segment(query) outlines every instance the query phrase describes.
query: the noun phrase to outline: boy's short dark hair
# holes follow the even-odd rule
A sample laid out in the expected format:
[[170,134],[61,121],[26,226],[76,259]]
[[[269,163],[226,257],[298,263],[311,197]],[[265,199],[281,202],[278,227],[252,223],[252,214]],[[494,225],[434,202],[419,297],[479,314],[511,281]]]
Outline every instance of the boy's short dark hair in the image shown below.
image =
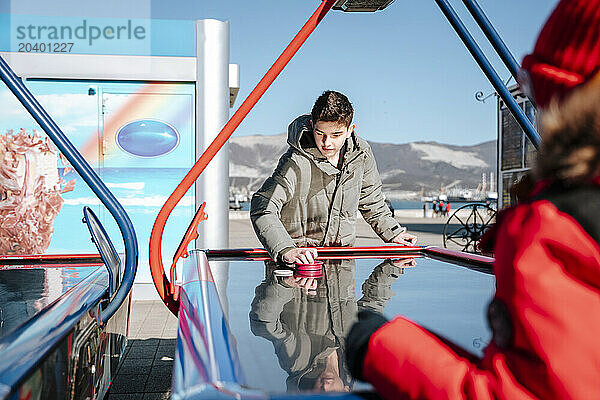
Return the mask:
[[338,122],[347,127],[351,124],[353,117],[353,109],[352,105],[348,99],[344,94],[334,91],[325,91],[316,101],[312,109],[311,113],[313,124],[319,121],[328,122]]

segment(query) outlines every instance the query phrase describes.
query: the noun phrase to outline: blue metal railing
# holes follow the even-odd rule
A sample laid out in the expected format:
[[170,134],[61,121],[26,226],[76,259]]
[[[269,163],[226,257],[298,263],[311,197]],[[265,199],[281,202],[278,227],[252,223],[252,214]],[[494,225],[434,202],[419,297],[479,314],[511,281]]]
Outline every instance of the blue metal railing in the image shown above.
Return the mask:
[[0,57],[0,78],[23,105],[57,147],[105,206],[114,218],[117,223],[123,238],[125,249],[125,266],[123,280],[113,299],[102,311],[100,319],[102,323],[106,323],[117,310],[126,298],[132,287],[137,269],[138,257],[138,248],[137,239],[134,228],[125,210],[87,162],[43,108],[23,83],[16,75],[2,57]]
[[469,11],[500,57],[515,80],[517,80],[520,66],[508,48],[479,5],[476,0],[463,0],[463,2]]
[[198,398],[215,398],[219,393],[224,397],[232,397],[245,391],[243,387],[244,382],[237,354],[221,304],[205,253],[201,251],[191,251],[184,263],[182,282],[179,293],[178,336],[174,362],[172,391],[174,399],[185,399],[193,393]]
[[[541,143],[541,138],[533,125],[511,94],[485,55],[459,17],[447,0],[435,0],[443,13],[465,45],[496,91],[502,99],[527,136],[535,147],[538,149]],[[480,25],[488,37],[495,36],[489,30],[491,23],[485,18],[489,27],[486,24]],[[480,16],[483,23],[483,12],[479,7]],[[496,36],[499,39],[498,33],[494,30]],[[517,68],[514,66],[508,69]],[[496,45],[500,44],[501,40]],[[472,9],[477,12],[475,8]]]

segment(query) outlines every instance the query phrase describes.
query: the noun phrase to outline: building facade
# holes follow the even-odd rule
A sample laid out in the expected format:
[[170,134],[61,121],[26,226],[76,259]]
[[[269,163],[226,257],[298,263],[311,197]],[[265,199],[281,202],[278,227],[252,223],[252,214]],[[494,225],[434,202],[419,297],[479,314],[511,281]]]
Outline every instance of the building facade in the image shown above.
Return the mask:
[[[497,186],[499,195],[498,200],[498,208],[501,209],[514,204],[515,199],[511,197],[510,188],[513,184],[519,181],[523,175],[533,167],[535,160],[537,151],[503,101],[498,97],[497,103],[498,139],[498,182]],[[531,101],[519,91],[518,85],[515,85],[510,88],[511,93],[532,123],[537,127],[536,120],[536,110]]]

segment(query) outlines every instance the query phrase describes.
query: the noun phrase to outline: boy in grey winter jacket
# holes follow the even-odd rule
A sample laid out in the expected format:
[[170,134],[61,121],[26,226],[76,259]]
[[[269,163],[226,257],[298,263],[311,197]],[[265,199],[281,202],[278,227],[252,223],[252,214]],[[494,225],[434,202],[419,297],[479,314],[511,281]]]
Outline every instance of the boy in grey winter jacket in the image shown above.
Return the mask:
[[311,263],[318,254],[314,246],[353,246],[356,238],[356,219],[358,210],[382,240],[403,245],[415,245],[417,236],[408,234],[392,216],[384,201],[381,189],[382,185],[373,154],[367,142],[356,135],[354,131],[352,106],[346,96],[338,92],[326,91],[317,99],[310,115],[303,115],[295,119],[288,128],[288,151],[282,155],[274,172],[252,197],[250,215],[257,237],[275,261]]

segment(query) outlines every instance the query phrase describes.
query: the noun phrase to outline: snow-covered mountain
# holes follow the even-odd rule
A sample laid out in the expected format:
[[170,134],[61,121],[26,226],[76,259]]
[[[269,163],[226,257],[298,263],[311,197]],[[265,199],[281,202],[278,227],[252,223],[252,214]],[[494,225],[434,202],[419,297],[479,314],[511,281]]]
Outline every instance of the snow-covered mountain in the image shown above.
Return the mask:
[[[425,193],[438,192],[441,186],[454,185],[467,188],[476,188],[481,180],[482,173],[496,172],[496,141],[490,141],[468,147],[429,142],[415,142],[400,144],[369,142],[375,156],[384,186],[384,190],[389,197],[395,198],[415,196],[423,188]],[[278,135],[260,135],[231,138],[230,143],[230,183],[236,191],[254,192],[271,173],[275,167],[279,158],[288,148],[285,134]]]

